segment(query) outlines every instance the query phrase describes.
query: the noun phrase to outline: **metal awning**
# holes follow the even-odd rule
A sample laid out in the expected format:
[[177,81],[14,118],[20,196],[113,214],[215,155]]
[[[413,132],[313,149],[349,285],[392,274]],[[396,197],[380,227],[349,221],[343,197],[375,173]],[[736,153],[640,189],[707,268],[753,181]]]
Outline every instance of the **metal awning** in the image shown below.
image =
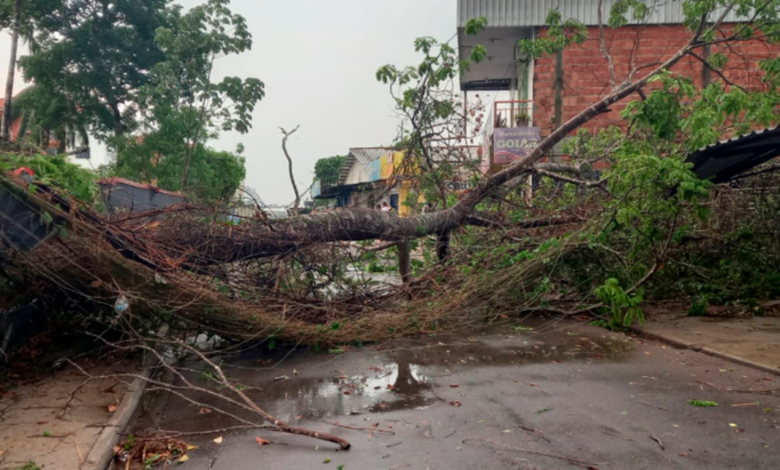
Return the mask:
[[685,161],[693,164],[692,171],[701,179],[708,179],[715,183],[725,182],[742,173],[747,171],[780,155],[780,126],[756,131],[711,145],[691,153]]

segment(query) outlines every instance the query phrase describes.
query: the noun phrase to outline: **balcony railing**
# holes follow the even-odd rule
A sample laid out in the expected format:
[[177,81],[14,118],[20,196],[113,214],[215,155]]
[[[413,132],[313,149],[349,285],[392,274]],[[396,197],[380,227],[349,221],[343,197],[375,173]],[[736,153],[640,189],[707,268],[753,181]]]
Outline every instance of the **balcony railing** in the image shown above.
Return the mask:
[[530,127],[532,124],[532,108],[533,102],[530,100],[507,100],[503,101],[495,101],[492,112],[492,123],[494,127],[506,128],[519,127]]
[[316,199],[317,198],[329,199],[337,196],[337,192],[338,184],[339,183],[338,178],[329,178],[324,180],[319,179],[315,181],[312,187],[312,197]]

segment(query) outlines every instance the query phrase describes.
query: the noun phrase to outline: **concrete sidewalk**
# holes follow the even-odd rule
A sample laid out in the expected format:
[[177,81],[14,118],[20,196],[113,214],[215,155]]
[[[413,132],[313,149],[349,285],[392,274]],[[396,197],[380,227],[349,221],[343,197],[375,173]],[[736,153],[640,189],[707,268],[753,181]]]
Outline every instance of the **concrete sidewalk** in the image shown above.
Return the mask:
[[769,372],[780,375],[780,317],[759,317],[737,318],[715,317],[690,317],[677,314],[655,314],[649,316],[647,322],[640,327],[633,328],[635,332],[676,346],[701,352]]
[[[84,375],[73,367],[68,366],[65,370],[11,390],[0,396],[0,470],[18,469],[31,461],[44,470],[102,469],[111,457],[118,433],[124,429],[130,416],[137,406],[142,390],[134,390],[119,378],[85,381]],[[93,376],[114,374],[132,371],[135,366],[127,361],[108,365],[80,364]]]

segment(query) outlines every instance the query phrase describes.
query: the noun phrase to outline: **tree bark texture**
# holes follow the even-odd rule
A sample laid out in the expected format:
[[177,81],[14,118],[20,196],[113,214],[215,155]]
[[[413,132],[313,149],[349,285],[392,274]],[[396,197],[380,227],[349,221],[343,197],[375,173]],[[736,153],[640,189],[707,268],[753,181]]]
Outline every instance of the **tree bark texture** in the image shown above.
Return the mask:
[[9,61],[9,67],[7,77],[2,122],[2,138],[8,140],[13,140],[13,136],[11,136],[10,130],[12,123],[12,118],[11,114],[12,110],[13,90],[14,86],[19,36],[21,24],[21,0],[15,0],[13,26],[11,48],[11,55]]
[[402,242],[397,245],[399,254],[398,258],[399,260],[399,271],[403,284],[409,284],[412,280],[411,253],[411,247],[409,242]]

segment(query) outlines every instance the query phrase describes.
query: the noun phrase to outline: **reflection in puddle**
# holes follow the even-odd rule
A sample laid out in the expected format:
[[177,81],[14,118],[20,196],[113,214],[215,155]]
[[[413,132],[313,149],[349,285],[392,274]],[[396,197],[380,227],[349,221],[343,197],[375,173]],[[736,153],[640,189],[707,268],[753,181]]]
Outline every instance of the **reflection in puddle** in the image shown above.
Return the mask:
[[[461,335],[439,335],[415,339],[397,340],[385,345],[381,351],[371,347],[356,349],[340,357],[301,351],[292,353],[276,370],[257,370],[257,364],[268,361],[269,351],[256,351],[232,358],[222,366],[235,381],[249,387],[247,394],[270,413],[285,421],[292,422],[336,418],[345,416],[425,408],[440,400],[431,387],[449,386],[461,370],[477,368],[510,367],[513,373],[522,374],[521,365],[534,363],[543,364],[579,360],[618,360],[631,348],[631,344],[619,337],[608,338],[591,330],[586,334],[572,326],[572,331],[554,330],[543,333],[505,331],[465,338]],[[182,399],[173,397],[165,408],[166,426],[193,431],[211,429],[230,424],[230,420],[215,412],[192,419],[197,412]],[[301,372],[282,379],[280,373],[293,370]],[[202,402],[217,405],[210,397],[200,397]]]

